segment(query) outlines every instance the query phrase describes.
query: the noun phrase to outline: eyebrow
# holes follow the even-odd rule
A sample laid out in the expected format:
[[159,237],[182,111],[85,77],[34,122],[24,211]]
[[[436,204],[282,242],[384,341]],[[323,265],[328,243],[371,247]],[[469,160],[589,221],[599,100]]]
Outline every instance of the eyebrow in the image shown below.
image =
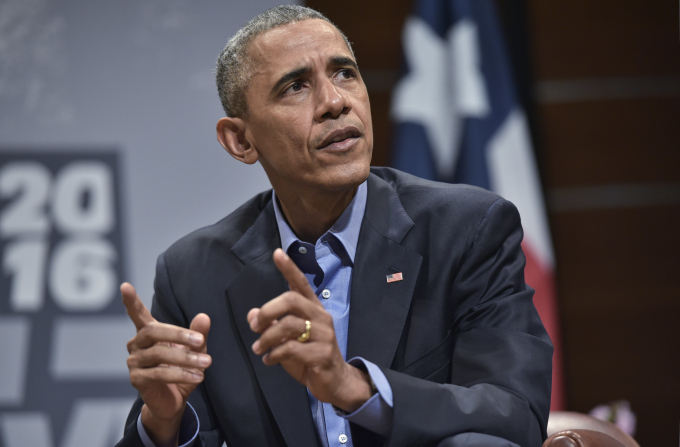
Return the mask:
[[305,66],[306,67],[301,67],[293,70],[283,75],[274,85],[271,90],[274,95],[278,89],[283,85],[294,79],[295,79],[311,71],[311,67]]
[[[271,89],[272,95],[283,85],[311,71],[311,67],[305,66],[293,70],[280,77]],[[358,67],[355,61],[349,57],[341,56],[337,56],[330,59],[330,65],[336,67],[352,66],[358,72]]]
[[358,71],[358,66],[354,60],[348,57],[342,56],[338,56],[336,57],[332,57],[330,60],[330,65],[338,67],[349,66],[353,68]]

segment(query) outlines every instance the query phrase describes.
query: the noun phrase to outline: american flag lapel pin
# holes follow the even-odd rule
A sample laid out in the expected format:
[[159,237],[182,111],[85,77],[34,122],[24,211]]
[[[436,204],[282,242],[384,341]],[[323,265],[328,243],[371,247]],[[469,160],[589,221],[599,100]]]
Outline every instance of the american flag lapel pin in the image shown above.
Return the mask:
[[398,272],[387,275],[386,274],[387,282],[387,283],[398,282],[396,281],[401,281],[403,280],[403,276],[402,272]]

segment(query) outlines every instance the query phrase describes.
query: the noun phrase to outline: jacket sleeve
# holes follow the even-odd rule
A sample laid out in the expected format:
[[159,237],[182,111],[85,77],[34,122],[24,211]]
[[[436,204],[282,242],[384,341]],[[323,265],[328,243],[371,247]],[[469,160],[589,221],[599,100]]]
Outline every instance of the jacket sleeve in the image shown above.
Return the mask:
[[[158,256],[154,286],[155,291],[152,304],[151,312],[154,318],[161,322],[189,328],[189,322],[178,304],[173,292],[165,261],[165,253]],[[199,433],[192,447],[221,447],[224,441],[207,399],[205,387],[201,383],[191,394],[188,399],[199,418]],[[138,397],[131,410],[127,419],[123,438],[115,447],[144,447],[138,432],[136,422],[144,402]]]
[[552,345],[532,302],[533,290],[524,283],[525,259],[521,248],[522,232],[518,211],[510,202],[500,199],[491,205],[479,223],[473,241],[468,248],[459,270],[455,272],[451,299],[467,303],[468,308],[460,310],[452,328],[453,342],[448,383],[440,384],[388,369],[383,370],[393,391],[394,407],[393,424],[387,446],[435,445],[442,440],[461,433],[479,433],[506,439],[519,445],[540,447],[545,437],[550,402]]

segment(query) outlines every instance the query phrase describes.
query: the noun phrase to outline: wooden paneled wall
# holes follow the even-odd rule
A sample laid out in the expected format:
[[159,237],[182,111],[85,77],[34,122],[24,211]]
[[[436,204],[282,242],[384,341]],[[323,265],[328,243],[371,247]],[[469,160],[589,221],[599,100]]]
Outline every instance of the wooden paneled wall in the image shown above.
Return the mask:
[[[563,328],[568,408],[586,413],[596,405],[618,399],[628,399],[638,417],[638,441],[643,446],[677,445],[680,419],[680,130],[675,127],[680,119],[680,51],[677,3],[642,0],[619,1],[551,0],[499,0],[508,30],[517,25],[507,10],[518,7],[527,12],[530,61],[536,102],[532,105],[535,119],[536,151],[542,175],[556,253],[558,288]],[[351,39],[370,94],[375,134],[374,165],[388,165],[392,131],[388,113],[391,89],[398,77],[401,61],[401,28],[411,6],[411,0],[383,2],[307,0],[306,4],[327,14]]]
[[673,445],[678,443],[680,416],[680,132],[676,126],[680,116],[680,52],[677,2],[625,1],[555,1],[529,0],[528,4],[534,72],[537,83],[539,147],[556,253],[558,286],[564,330],[567,393],[570,409],[584,412],[601,403],[617,399],[628,399],[638,417],[637,438],[642,446]]

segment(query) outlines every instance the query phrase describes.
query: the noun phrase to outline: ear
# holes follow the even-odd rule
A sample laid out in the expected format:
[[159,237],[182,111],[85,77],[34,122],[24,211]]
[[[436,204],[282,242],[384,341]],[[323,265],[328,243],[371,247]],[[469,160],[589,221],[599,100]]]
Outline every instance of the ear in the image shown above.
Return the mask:
[[253,164],[258,160],[258,156],[257,152],[246,136],[246,127],[245,123],[241,118],[223,117],[217,123],[216,128],[218,142],[236,159],[247,164]]

